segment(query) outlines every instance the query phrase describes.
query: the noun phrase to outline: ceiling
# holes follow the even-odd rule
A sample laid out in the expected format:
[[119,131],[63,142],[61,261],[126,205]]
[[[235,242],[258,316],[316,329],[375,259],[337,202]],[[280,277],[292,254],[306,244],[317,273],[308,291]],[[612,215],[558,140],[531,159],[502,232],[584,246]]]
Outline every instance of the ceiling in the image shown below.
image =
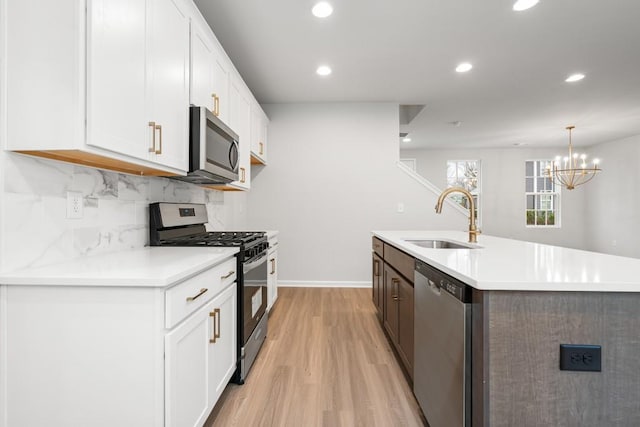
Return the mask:
[[[235,65],[260,103],[357,102],[392,102],[402,104],[424,104],[425,108],[407,125],[400,126],[402,131],[409,132],[412,142],[402,144],[407,148],[513,147],[515,143],[526,147],[561,146],[567,143],[566,125],[576,125],[572,139],[578,147],[640,134],[640,3],[636,0],[542,0],[533,8],[519,13],[512,10],[513,0],[329,0],[335,12],[323,21],[309,13],[316,0],[195,0]],[[319,64],[329,64],[334,71],[330,76],[320,77],[314,73]],[[456,65],[464,61],[471,62],[474,67],[469,73],[455,73]],[[574,72],[585,73],[586,79],[575,83],[566,83],[564,79]]]

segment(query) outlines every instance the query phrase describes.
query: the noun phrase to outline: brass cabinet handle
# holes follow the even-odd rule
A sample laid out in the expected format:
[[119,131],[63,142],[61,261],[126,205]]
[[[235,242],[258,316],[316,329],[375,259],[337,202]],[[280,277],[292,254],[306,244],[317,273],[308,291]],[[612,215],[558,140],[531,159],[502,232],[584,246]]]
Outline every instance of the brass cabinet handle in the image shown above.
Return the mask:
[[213,334],[211,338],[209,339],[209,343],[216,343],[217,337],[218,339],[216,332],[216,319],[218,312],[219,314],[219,309],[214,309],[214,311],[210,312],[208,316],[213,317]]
[[240,181],[241,183],[245,183],[246,176],[246,172],[244,167],[242,167],[240,168],[241,172],[241,177]]
[[400,283],[400,279],[396,278],[392,278],[392,284],[395,284],[396,286],[396,294],[391,296],[394,301],[399,301],[400,299],[398,295],[399,294],[399,290],[398,288]]
[[260,146],[259,154],[262,155],[263,155],[263,151],[264,145],[262,142],[259,142],[259,148]]
[[[158,124],[156,125],[155,126],[155,130],[156,128],[159,132],[159,149],[155,151],[155,154],[162,154],[162,126]],[[155,132],[154,133],[155,135]],[[154,144],[155,146],[155,143]]]
[[187,297],[186,300],[186,301],[190,302],[193,301],[201,296],[206,292],[209,290],[206,288],[201,288],[200,292],[194,296]]
[[230,276],[234,274],[234,271],[232,270],[233,271],[229,271],[229,273],[227,275],[221,276],[221,279],[225,279],[230,277]]
[[376,276],[380,276],[379,261],[380,260],[374,260],[374,275]]
[[214,96],[214,114],[217,118],[218,117],[220,113],[219,111],[220,103],[220,99],[215,93]]
[[151,127],[152,131],[152,147],[147,150],[150,152],[155,152],[156,150],[156,133],[155,131],[156,127],[156,123],[152,121],[150,121],[149,123],[148,121],[148,126]]
[[213,100],[213,105],[212,110],[211,110],[214,115],[216,115],[216,99],[217,97],[215,93],[212,93],[211,96]]
[[221,338],[220,337],[220,310],[221,309],[217,308],[213,310],[215,311],[209,313],[209,317],[213,317],[213,334],[212,338],[210,338],[209,342],[212,343],[216,343],[217,339]]
[[271,264],[271,270],[270,274],[275,274],[276,268],[276,262],[275,258],[271,258],[270,260]]
[[213,311],[215,311],[217,315],[216,317],[217,319],[217,331],[215,335],[216,339],[219,339],[221,335],[221,319],[220,310],[221,309],[217,308]]

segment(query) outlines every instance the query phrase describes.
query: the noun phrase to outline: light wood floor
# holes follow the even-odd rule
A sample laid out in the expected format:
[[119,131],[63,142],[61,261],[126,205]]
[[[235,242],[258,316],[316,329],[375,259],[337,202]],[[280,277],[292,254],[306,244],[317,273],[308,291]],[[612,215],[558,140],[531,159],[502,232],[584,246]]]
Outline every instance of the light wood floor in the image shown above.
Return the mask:
[[207,423],[206,427],[301,426],[382,426],[423,426],[418,405],[377,320],[370,290],[341,288],[280,288],[278,300],[271,313],[268,337],[244,385],[229,384]]

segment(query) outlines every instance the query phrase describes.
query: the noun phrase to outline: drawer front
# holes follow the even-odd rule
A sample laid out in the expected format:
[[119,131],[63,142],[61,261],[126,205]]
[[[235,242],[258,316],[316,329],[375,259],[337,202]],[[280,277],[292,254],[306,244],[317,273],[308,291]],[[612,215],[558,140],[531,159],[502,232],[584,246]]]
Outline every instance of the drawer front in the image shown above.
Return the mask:
[[165,291],[165,328],[171,328],[209,301],[229,285],[236,280],[236,258],[234,257],[181,283]]
[[383,245],[383,241],[375,237],[372,237],[372,250],[377,253],[380,257],[383,257]]
[[415,261],[413,257],[399,250],[392,246],[385,243],[384,246],[384,262],[390,265],[407,279],[412,285],[414,281],[414,277]]

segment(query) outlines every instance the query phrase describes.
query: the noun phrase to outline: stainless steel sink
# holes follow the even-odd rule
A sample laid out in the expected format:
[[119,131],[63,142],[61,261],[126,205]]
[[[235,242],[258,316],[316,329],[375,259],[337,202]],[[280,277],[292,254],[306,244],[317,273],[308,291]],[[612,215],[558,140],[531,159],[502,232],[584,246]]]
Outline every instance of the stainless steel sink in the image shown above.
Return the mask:
[[476,249],[476,247],[470,245],[466,245],[461,243],[443,240],[430,239],[410,240],[405,240],[405,242],[413,244],[422,247],[426,248],[439,249]]

